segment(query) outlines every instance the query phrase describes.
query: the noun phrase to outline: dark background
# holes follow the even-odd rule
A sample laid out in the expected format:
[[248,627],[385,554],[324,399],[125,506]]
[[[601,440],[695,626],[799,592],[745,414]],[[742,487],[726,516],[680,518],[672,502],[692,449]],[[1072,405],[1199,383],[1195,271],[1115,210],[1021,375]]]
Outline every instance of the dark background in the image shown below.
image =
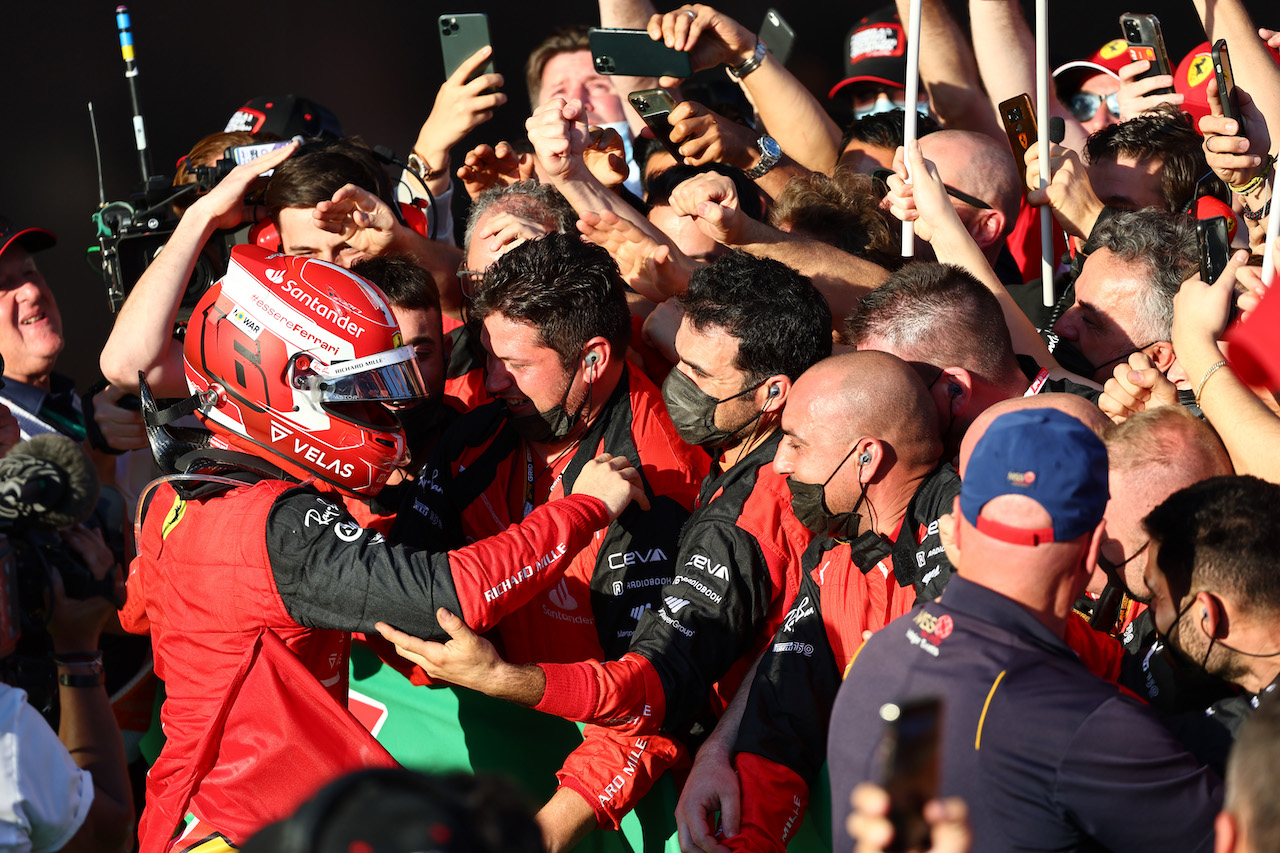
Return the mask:
[[[489,2],[476,6],[382,0],[265,0],[252,4],[189,3],[172,0],[135,0],[129,3],[153,173],[173,174],[175,161],[200,137],[223,128],[228,117],[251,96],[294,92],[320,101],[338,115],[347,131],[406,154],[429,110],[443,73],[435,17],[448,12],[485,11],[489,16],[498,70],[505,74],[510,103],[466,142],[471,145],[521,134],[529,103],[523,80],[523,61],[529,50],[557,24],[598,22],[596,3],[585,0],[550,3]],[[18,223],[48,227],[59,236],[59,246],[40,255],[40,265],[58,297],[68,343],[58,367],[85,385],[98,375],[97,354],[112,324],[100,278],[85,262],[85,249],[93,243],[98,181],[86,104],[92,100],[97,115],[107,201],[127,198],[141,180],[131,130],[131,111],[115,24],[115,2],[6,0],[0,67],[0,112],[7,120],[0,138],[0,209]],[[743,1],[722,7],[750,27],[758,27],[766,8],[773,4],[799,33],[790,68],[825,100],[825,92],[840,77],[843,36],[853,22],[878,5]],[[1128,7],[1098,0],[1051,3],[1051,49],[1056,62],[1088,55],[1106,40],[1120,35],[1116,17],[1125,10],[1159,13],[1174,63],[1204,38],[1190,2]],[[957,14],[964,16],[964,4],[952,1]],[[1264,6],[1252,0],[1255,18]]]

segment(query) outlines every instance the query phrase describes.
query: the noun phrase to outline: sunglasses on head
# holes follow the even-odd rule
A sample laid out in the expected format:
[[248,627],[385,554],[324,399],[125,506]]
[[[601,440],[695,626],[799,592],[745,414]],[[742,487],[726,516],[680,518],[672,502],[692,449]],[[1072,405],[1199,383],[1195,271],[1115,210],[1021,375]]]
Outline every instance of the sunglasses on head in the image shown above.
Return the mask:
[[1067,106],[1074,117],[1079,121],[1083,122],[1092,119],[1097,113],[1104,100],[1110,113],[1118,119],[1120,115],[1118,99],[1118,93],[1112,93],[1105,96],[1087,92],[1078,92],[1070,97]]

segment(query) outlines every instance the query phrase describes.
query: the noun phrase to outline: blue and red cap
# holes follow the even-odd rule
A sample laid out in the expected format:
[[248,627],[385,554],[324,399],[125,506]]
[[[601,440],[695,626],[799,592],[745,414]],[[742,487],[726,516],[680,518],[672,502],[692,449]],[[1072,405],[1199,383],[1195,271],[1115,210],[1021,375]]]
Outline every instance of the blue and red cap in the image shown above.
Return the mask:
[[[1079,420],[1053,408],[1010,412],[995,419],[976,445],[968,463],[960,494],[960,507],[963,518],[984,534],[1009,543],[1028,546],[1071,540],[1093,530],[1101,520],[1109,497],[1107,450],[1096,434]],[[1052,518],[1052,526],[1037,529],[1015,527],[979,516],[983,508],[995,498],[1010,494],[1027,496],[1037,502]]]

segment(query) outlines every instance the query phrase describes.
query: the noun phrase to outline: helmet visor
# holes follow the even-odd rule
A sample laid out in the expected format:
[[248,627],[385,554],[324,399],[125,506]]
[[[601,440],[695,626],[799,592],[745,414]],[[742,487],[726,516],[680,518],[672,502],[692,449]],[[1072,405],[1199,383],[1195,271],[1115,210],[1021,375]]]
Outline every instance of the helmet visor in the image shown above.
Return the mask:
[[313,391],[318,394],[320,403],[334,403],[364,401],[376,401],[390,403],[418,400],[428,396],[419,371],[413,346],[405,346],[361,359],[329,365],[323,372],[309,377]]

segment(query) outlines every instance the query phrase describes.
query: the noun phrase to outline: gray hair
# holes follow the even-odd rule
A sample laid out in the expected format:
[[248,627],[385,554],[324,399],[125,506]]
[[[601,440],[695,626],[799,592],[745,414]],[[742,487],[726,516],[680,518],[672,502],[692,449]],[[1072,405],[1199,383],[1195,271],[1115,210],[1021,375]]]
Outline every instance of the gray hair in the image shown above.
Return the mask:
[[1136,333],[1156,341],[1168,341],[1171,336],[1173,317],[1173,300],[1185,280],[1195,273],[1198,267],[1198,250],[1195,229],[1190,218],[1180,214],[1172,214],[1152,208],[1117,213],[1095,228],[1089,239],[1099,248],[1105,248],[1127,263],[1139,264],[1144,268],[1148,285],[1139,298],[1136,313],[1138,327]]
[[541,223],[552,228],[557,233],[574,233],[578,216],[569,203],[555,187],[532,180],[525,180],[506,186],[494,186],[481,193],[473,202],[468,213],[463,246],[464,251],[469,251],[475,229],[479,221],[491,212],[509,212]]

